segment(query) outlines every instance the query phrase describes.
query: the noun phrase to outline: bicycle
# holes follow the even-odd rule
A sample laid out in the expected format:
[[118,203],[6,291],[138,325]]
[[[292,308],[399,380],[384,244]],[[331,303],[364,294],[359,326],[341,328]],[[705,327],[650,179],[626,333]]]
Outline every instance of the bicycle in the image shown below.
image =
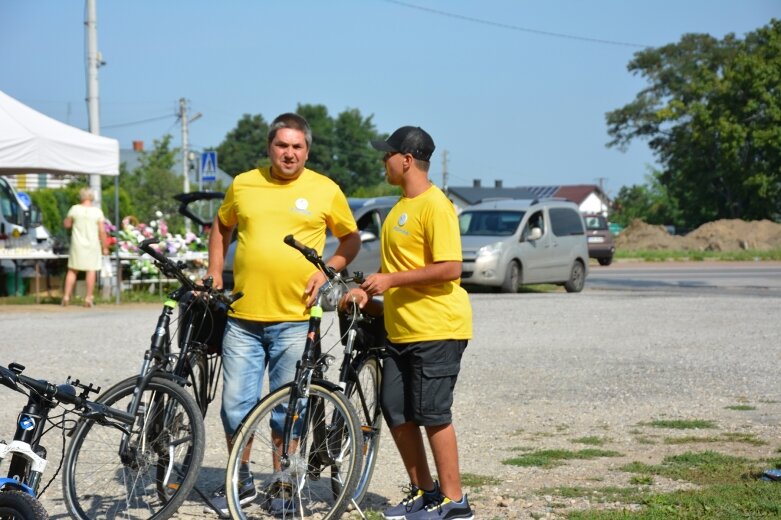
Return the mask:
[[[27,396],[28,400],[18,416],[16,431],[12,443],[0,442],[0,462],[11,455],[7,478],[0,478],[0,519],[43,520],[49,517],[38,500],[59,473],[60,467],[39,493],[41,479],[47,465],[47,450],[41,443],[43,435],[56,426],[63,430],[63,452],[65,448],[65,432],[69,427],[65,417],[68,413],[74,413],[90,423],[113,427],[119,432],[126,432],[128,427],[133,424],[134,418],[131,414],[88,399],[90,393],[97,393],[101,390],[68,378],[65,384],[55,385],[43,380],[34,379],[23,374],[25,367],[16,363],[10,363],[8,368],[0,366],[0,384]],[[72,405],[73,408],[56,417],[61,420],[54,423],[49,413],[61,404]]]
[[[139,244],[139,249],[150,255],[163,274],[178,281],[180,285],[168,295],[157,322],[150,346],[145,353],[139,374],[119,382],[104,393],[98,400],[113,407],[125,409],[136,418],[133,429],[121,435],[92,428],[92,422],[83,422],[74,430],[65,460],[63,487],[66,505],[71,515],[81,520],[110,517],[166,519],[174,513],[194,488],[205,500],[206,496],[195,486],[205,450],[205,430],[203,418],[216,390],[216,379],[221,367],[217,350],[221,341],[221,331],[229,305],[242,295],[229,296],[211,287],[210,279],[199,285],[188,278],[181,263],[172,261],[153,249],[154,238]],[[179,306],[178,333],[179,353],[173,353],[171,324],[174,311]]]
[[[340,385],[324,379],[324,372],[336,361],[330,354],[321,352],[320,335],[323,299],[333,284],[359,280],[344,279],[325,264],[316,251],[299,243],[290,235],[283,241],[299,251],[328,277],[329,282],[320,288],[310,313],[307,337],[302,357],[297,364],[294,380],[267,395],[245,416],[233,437],[226,473],[226,497],[231,518],[260,518],[274,516],[301,518],[309,516],[326,520],[339,517],[350,504],[356,505],[356,487],[362,483],[361,499],[364,494],[374,466],[379,439],[379,358],[375,358],[376,352],[356,347],[358,332],[354,328],[358,318],[351,320],[345,340],[346,352],[340,372]],[[245,484],[239,480],[239,466],[248,463],[253,477],[261,481],[259,498],[242,505],[240,494]],[[369,467],[364,464],[364,446],[369,450]],[[372,381],[365,389],[358,374],[364,374],[363,382]],[[329,470],[331,475],[323,482],[320,475]],[[360,405],[362,420],[352,402]],[[272,418],[282,428],[272,426]]]

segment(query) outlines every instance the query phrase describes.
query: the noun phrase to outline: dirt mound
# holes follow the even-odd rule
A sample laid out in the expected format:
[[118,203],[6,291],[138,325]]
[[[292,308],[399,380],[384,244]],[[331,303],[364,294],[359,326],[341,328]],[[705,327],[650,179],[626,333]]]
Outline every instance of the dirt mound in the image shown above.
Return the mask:
[[651,225],[637,219],[627,226],[616,239],[616,248],[626,250],[680,250],[703,251],[771,250],[781,248],[781,225],[768,220],[755,221],[731,220],[724,219],[705,224],[684,236],[670,235],[663,226]]

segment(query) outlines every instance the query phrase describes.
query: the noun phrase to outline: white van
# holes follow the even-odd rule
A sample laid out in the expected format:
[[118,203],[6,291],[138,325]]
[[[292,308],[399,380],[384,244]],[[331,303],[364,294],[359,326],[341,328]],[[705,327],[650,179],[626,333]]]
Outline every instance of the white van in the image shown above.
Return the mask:
[[461,284],[466,285],[478,285],[499,287],[503,292],[517,292],[521,285],[547,283],[563,285],[568,293],[582,291],[586,279],[588,262],[588,247],[583,219],[576,205],[568,201],[549,199],[533,200],[503,199],[485,202],[465,208],[459,216],[463,259]]

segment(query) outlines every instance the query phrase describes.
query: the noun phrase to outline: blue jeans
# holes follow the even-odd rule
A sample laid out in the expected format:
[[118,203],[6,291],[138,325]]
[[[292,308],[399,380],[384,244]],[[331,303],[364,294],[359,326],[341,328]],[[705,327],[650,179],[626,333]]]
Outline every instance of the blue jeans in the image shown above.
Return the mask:
[[[305,344],[308,327],[308,322],[280,322],[268,323],[228,318],[223,343],[222,359],[223,363],[223,383],[221,417],[225,433],[232,436],[244,417],[259,401],[261,395],[265,368],[268,366],[270,392],[293,380],[297,361],[300,360]],[[285,413],[273,413],[272,421],[275,431],[282,431]]]

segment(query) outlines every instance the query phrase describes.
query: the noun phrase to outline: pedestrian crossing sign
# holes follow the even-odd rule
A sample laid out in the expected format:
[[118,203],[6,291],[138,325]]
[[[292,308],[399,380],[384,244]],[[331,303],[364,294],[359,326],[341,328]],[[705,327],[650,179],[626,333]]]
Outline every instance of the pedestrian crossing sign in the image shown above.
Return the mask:
[[217,166],[217,151],[208,151],[201,154],[201,169],[200,169],[202,181],[207,182],[214,181],[216,180]]

